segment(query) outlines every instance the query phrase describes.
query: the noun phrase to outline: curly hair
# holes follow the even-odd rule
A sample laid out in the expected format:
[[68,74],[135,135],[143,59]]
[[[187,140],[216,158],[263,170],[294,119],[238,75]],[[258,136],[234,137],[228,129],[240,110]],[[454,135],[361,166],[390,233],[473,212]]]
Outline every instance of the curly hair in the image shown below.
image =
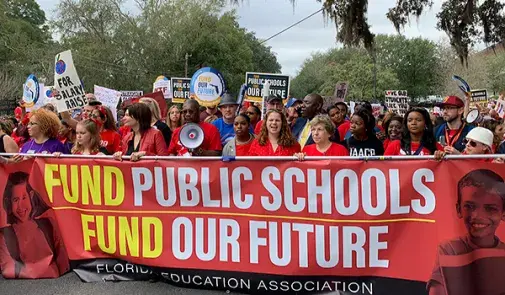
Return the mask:
[[403,124],[403,132],[401,142],[401,147],[409,156],[411,153],[411,135],[408,129],[408,117],[410,113],[415,112],[421,114],[425,122],[425,129],[422,136],[421,140],[421,144],[433,154],[437,151],[436,140],[433,131],[433,124],[430,117],[429,113],[423,108],[412,108],[408,110],[404,117]]
[[502,124],[503,124],[503,120],[486,120],[481,126],[489,130],[493,133],[493,144],[494,144],[498,146],[504,140],[501,138],[496,133],[496,128]]
[[263,125],[262,124],[261,130],[258,137],[258,141],[261,146],[266,145],[268,140],[268,132],[267,127],[268,119],[271,114],[276,113],[281,116],[281,128],[278,142],[279,146],[290,147],[296,144],[296,141],[292,134],[286,119],[285,115],[280,111],[275,109],[271,109],[266,113]]
[[40,108],[31,113],[31,117],[35,117],[37,118],[39,129],[40,127],[40,132],[49,138],[56,138],[59,132],[60,124],[61,126],[60,120],[55,113],[42,108]]
[[367,137],[370,138],[376,137],[375,134],[374,127],[375,129],[375,119],[371,112],[366,108],[362,107],[361,107],[351,116],[357,116],[361,118],[363,120]]
[[116,123],[113,115],[110,109],[106,106],[100,105],[101,106],[97,106],[95,110],[93,110],[93,113],[96,109],[99,113],[99,118],[104,122],[103,126],[104,130],[108,130],[117,131]]
[[32,207],[32,211],[30,213],[30,218],[36,218],[42,214],[50,208],[42,199],[38,193],[33,189],[29,183],[29,174],[22,172],[15,172],[10,174],[9,174],[6,185],[4,190],[3,199],[3,207],[6,213],[7,217],[7,223],[12,224],[17,223],[17,219],[14,215],[12,211],[12,202],[13,186],[18,185],[25,184],[26,186],[27,193],[30,194],[30,202]]
[[[100,129],[94,121],[90,119],[86,119],[86,120],[81,121],[76,125],[80,125],[84,127],[91,135],[89,148],[91,153],[95,153],[99,151],[100,147],[101,138],[100,135]],[[72,149],[72,154],[82,153],[83,152],[85,147],[80,144],[76,141]]]

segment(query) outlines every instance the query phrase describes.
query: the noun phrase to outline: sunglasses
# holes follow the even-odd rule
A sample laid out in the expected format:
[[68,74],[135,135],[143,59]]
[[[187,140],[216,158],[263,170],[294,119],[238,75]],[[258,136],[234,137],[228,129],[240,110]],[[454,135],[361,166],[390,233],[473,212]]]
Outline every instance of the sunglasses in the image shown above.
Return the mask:
[[469,145],[474,148],[477,147],[478,143],[472,140],[466,139],[464,139],[463,142],[464,145]]

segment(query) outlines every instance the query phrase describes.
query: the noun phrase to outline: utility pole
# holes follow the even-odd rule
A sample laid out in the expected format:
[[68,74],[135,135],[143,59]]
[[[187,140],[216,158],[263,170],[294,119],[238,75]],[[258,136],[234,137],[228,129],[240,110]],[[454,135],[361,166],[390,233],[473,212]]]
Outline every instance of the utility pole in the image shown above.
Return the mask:
[[189,58],[193,55],[189,55],[187,52],[185,55],[185,76],[187,79],[188,75],[188,62]]

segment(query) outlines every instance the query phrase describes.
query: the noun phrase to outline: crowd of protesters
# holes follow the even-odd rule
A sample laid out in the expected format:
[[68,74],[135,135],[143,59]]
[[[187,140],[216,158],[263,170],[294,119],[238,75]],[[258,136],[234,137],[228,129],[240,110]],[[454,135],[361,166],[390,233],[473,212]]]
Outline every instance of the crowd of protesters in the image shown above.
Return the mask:
[[[16,108],[13,117],[3,118],[0,122],[0,152],[25,154],[1,158],[4,163],[18,162],[27,158],[26,154],[51,153],[56,155],[67,154],[92,155],[113,155],[115,159],[122,160],[124,156],[130,156],[130,161],[137,161],[146,156],[221,156],[225,157],[248,156],[292,156],[303,161],[306,156],[350,156],[357,157],[434,155],[437,160],[447,155],[505,154],[504,134],[505,130],[504,122],[492,108],[478,110],[486,117],[477,124],[471,124],[464,120],[469,111],[469,99],[450,95],[439,105],[440,113],[436,115],[423,108],[410,108],[403,117],[388,110],[378,118],[374,117],[371,104],[367,102],[360,103],[351,111],[345,102],[338,102],[323,110],[323,98],[317,94],[310,94],[302,99],[290,98],[284,103],[280,97],[271,94],[265,100],[265,113],[262,119],[261,104],[247,102],[240,106],[233,95],[226,93],[217,106],[202,108],[197,101],[191,99],[182,104],[171,104],[166,115],[161,113],[158,102],[151,98],[142,97],[135,103],[117,112],[117,117],[91,94],[87,94],[89,103],[74,117],[70,112],[58,113],[51,103],[28,114],[23,108]],[[185,122],[199,124],[203,132],[203,142],[198,148],[189,149],[180,142],[180,131]],[[504,162],[501,158],[495,162]]]

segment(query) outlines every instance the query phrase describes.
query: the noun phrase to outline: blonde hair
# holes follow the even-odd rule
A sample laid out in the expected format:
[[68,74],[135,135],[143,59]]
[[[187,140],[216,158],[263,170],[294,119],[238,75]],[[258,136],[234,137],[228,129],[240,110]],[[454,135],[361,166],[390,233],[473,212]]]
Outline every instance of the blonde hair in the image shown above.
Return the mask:
[[178,105],[174,104],[169,109],[167,113],[166,122],[166,123],[172,131],[173,130],[181,126],[182,124],[182,116],[183,115],[179,114],[179,121],[174,123],[177,126],[172,126],[174,125],[172,121],[170,119],[170,114],[172,110],[173,109],[175,108],[181,113],[181,111]]
[[[80,125],[82,126],[91,134],[90,143],[90,152],[93,153],[98,152],[100,148],[101,139],[100,134],[100,129],[94,121],[90,119],[86,119],[86,120],[81,121],[76,125]],[[84,146],[80,145],[77,140],[72,149],[72,154],[81,153],[84,151]]]
[[139,102],[144,103],[150,108],[153,118],[157,121],[161,119],[161,111],[159,105],[157,101],[151,98],[147,97],[143,97],[139,99]]
[[315,116],[310,122],[310,126],[313,127],[314,127],[321,124],[325,129],[331,136],[335,133],[335,127],[332,122],[330,118],[326,115],[320,115],[322,114]]
[[277,112],[281,117],[281,128],[278,143],[281,146],[290,147],[296,144],[296,141],[292,134],[288,124],[285,115],[281,111],[274,109],[267,111],[258,139],[258,143],[262,146],[266,145],[268,138],[267,122],[270,115]]
[[43,108],[39,108],[31,113],[30,117],[37,117],[38,125],[42,134],[43,134],[49,138],[56,138],[59,132],[59,129],[61,125],[60,121],[57,115],[53,112],[47,110]]

